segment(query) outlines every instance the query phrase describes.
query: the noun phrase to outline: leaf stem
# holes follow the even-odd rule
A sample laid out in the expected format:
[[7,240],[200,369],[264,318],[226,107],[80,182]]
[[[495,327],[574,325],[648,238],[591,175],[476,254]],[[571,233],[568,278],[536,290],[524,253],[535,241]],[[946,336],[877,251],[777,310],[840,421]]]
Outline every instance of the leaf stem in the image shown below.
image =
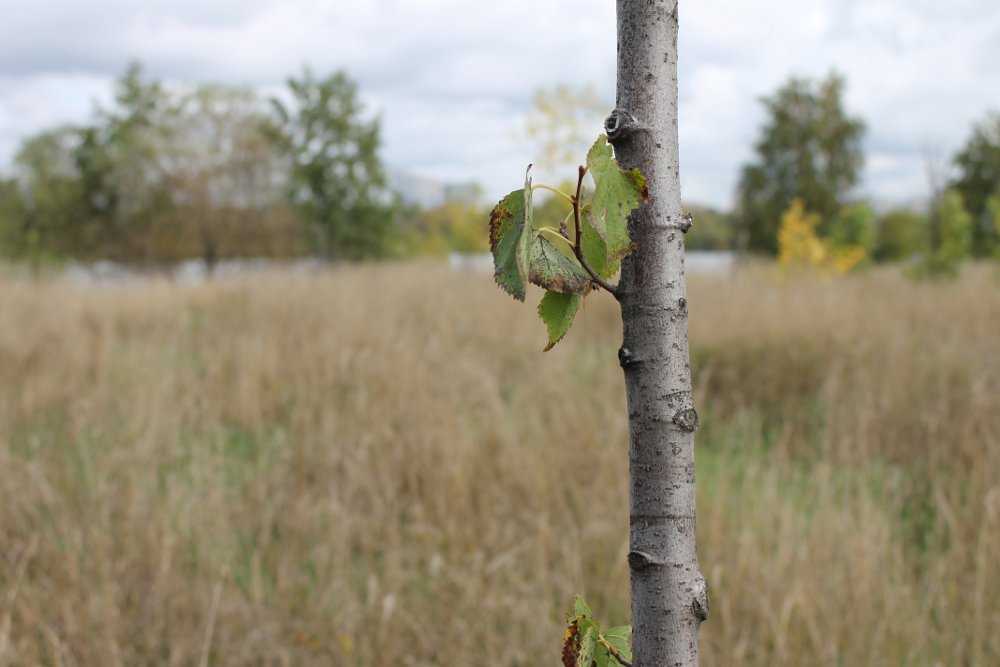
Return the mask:
[[571,204],[574,202],[572,196],[556,188],[543,184],[532,184],[532,191],[541,189],[549,191],[554,193],[562,197]]
[[599,635],[597,642],[606,648],[611,656],[624,667],[633,667],[632,663],[626,659],[621,654],[613,645],[612,646],[603,635]]
[[572,198],[575,232],[574,251],[577,259],[590,276],[593,281],[610,293],[617,299],[618,295],[616,286],[612,285],[599,276],[586,260],[582,251],[582,228],[580,214],[580,205],[583,179],[586,172],[586,167],[580,166],[578,170],[578,181],[575,194]]

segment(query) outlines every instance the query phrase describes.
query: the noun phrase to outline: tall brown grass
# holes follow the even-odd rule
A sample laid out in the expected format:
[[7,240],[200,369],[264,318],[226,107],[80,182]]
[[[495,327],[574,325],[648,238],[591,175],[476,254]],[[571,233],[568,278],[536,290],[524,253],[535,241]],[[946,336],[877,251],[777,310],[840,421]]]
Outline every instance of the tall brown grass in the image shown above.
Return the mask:
[[[485,275],[452,273],[428,264],[337,269],[309,275],[271,274],[191,288],[157,283],[109,289],[79,289],[59,280],[0,282],[0,666],[249,665],[557,665],[565,611],[579,591],[610,624],[628,622],[626,423],[622,379],[616,356],[621,324],[611,299],[592,298],[568,338],[549,354],[533,310],[504,297]],[[987,269],[978,269],[949,284],[912,284],[889,270],[832,282],[799,277],[784,282],[763,271],[689,280],[696,395],[703,425],[698,440],[700,558],[710,584],[712,611],[701,633],[704,665],[1000,665],[1000,290]]]

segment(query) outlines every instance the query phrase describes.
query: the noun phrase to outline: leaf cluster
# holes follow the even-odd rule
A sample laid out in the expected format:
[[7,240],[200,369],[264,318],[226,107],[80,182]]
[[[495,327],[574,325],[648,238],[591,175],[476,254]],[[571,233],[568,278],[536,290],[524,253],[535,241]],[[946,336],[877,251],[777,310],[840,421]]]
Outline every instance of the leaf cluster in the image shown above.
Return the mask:
[[[645,179],[637,169],[623,170],[617,162],[607,138],[602,134],[587,153],[586,167],[580,167],[576,193],[569,194],[544,185],[532,186],[529,165],[524,187],[508,194],[492,210],[490,218],[490,244],[495,266],[495,278],[499,286],[520,301],[524,301],[529,283],[546,289],[537,311],[548,329],[548,350],[564,337],[582,303],[583,298],[597,285],[614,292],[614,287],[606,282],[618,271],[621,261],[634,247],[628,232],[628,215],[649,197]],[[560,222],[538,222],[534,220],[533,191],[540,188],[552,190],[571,204],[573,210]],[[583,193],[583,178],[589,172],[593,181],[593,191],[585,203]],[[567,223],[571,216],[574,224],[571,228]]]
[[564,667],[631,667],[632,655],[630,644],[632,629],[629,625],[602,629],[599,622],[594,619],[587,603],[579,595],[574,598],[574,614],[569,618],[563,645],[562,660]]

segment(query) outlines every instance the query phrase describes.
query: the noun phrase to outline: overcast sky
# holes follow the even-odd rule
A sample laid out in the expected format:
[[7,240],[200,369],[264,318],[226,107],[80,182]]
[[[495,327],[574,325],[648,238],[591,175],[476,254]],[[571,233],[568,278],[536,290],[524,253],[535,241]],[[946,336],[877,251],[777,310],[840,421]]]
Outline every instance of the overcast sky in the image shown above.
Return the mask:
[[[615,17],[613,0],[137,0],[0,0],[0,170],[7,171],[22,138],[60,123],[85,121],[97,101],[108,103],[112,82],[133,58],[142,61],[152,76],[177,83],[212,81],[251,85],[272,92],[306,63],[321,74],[343,67],[360,85],[370,113],[382,117],[385,161],[393,168],[445,181],[480,181],[491,200],[518,186],[533,150],[517,137],[534,90],[541,86],[594,84],[612,109],[615,66]],[[921,199],[926,188],[925,155],[946,159],[964,142],[973,123],[1000,106],[1000,3],[995,0],[682,0],[680,49],[682,182],[685,200],[729,207],[740,165],[748,160],[763,116],[757,99],[772,92],[792,74],[818,78],[835,69],[847,78],[847,108],[868,122],[864,193],[883,203]]]

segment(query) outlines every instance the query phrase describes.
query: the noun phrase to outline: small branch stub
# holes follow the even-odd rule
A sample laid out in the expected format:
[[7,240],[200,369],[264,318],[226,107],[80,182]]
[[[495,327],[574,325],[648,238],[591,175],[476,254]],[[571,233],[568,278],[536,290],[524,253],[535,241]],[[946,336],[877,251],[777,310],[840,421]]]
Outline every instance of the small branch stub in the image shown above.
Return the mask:
[[681,231],[686,234],[691,228],[693,224],[693,215],[689,212],[682,217],[681,221],[678,226]]
[[619,363],[622,368],[625,369],[638,362],[628,347],[621,347],[618,352]]
[[608,136],[608,140],[612,145],[629,140],[637,133],[642,132],[649,132],[650,128],[643,124],[630,113],[622,109],[614,109],[605,121],[605,130]]
[[665,564],[662,560],[659,560],[647,553],[633,550],[628,553],[627,558],[631,570],[636,571],[644,570],[651,567],[662,566]]

